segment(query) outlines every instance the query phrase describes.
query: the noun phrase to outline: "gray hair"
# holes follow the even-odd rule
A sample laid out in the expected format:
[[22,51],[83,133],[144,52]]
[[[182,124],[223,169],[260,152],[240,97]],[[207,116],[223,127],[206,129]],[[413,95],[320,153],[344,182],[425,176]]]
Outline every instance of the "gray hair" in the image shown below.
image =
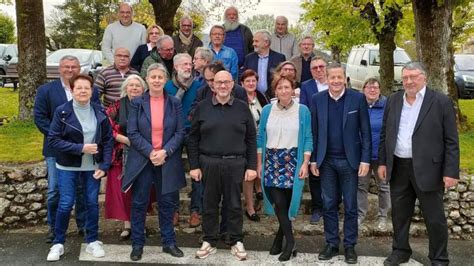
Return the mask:
[[215,24],[217,25],[213,25],[210,30],[210,35],[215,28],[221,29],[224,33],[225,35],[225,29],[223,25],[221,25]]
[[78,58],[76,56],[72,55],[65,55],[62,57],[61,58],[59,62],[60,66],[63,62],[64,61],[77,61],[78,64],[80,64],[80,62]]
[[176,54],[173,58],[173,63],[174,65],[178,64],[181,60],[187,58],[191,61],[192,61],[192,57],[187,53],[180,53]]
[[344,77],[346,77],[345,69],[343,65],[339,63],[335,62],[332,62],[326,66],[326,74],[328,74],[329,70],[334,69],[342,69],[344,74]]
[[408,70],[418,70],[425,76],[427,76],[427,71],[425,67],[421,62],[413,61],[405,64],[402,69],[402,73],[405,69]]
[[163,72],[167,80],[168,78],[169,80],[169,74],[166,68],[163,64],[159,63],[152,63],[147,69],[147,78],[150,75],[151,71],[155,70],[159,70]]
[[120,97],[122,98],[123,97],[128,96],[127,91],[127,89],[126,89],[131,80],[138,80],[143,88],[144,92],[145,91],[147,87],[145,81],[139,76],[135,74],[131,74],[133,75],[128,76],[123,82],[120,88],[121,93]]
[[195,55],[198,51],[200,53],[204,60],[208,63],[212,62],[214,58],[214,54],[213,53],[209,48],[205,47],[198,47],[195,51]]
[[185,20],[187,20],[191,21],[191,27],[195,26],[194,25],[194,23],[192,19],[189,15],[185,15],[182,17],[181,18],[179,22],[181,27],[181,23]]
[[299,44],[301,44],[303,40],[308,39],[310,39],[313,43],[314,46],[314,38],[313,37],[309,35],[306,35],[304,36],[300,39]]
[[156,49],[159,50],[161,48],[162,44],[162,42],[166,40],[171,40],[169,41],[173,42],[173,46],[174,44],[172,37],[168,35],[165,34],[158,38],[156,45]]
[[275,22],[279,20],[283,20],[286,25],[288,26],[288,19],[284,16],[278,16],[275,18]]
[[228,11],[233,9],[234,10],[236,11],[237,15],[237,22],[239,19],[239,10],[234,6],[229,6],[229,7],[225,9],[224,14],[224,15],[223,19],[225,20],[227,19],[227,15]]
[[134,11],[132,5],[128,3],[124,2],[122,2],[118,4],[117,12],[118,12],[120,11],[120,7],[123,5],[125,5],[129,7],[130,7],[132,17],[134,15]]
[[269,31],[265,30],[257,30],[254,34],[254,36],[258,34],[261,34],[264,40],[267,41],[268,41],[269,45],[271,44],[271,35]]
[[327,65],[329,63],[327,59],[321,56],[314,56],[311,58],[311,62],[313,61],[320,60],[324,61],[326,64]]

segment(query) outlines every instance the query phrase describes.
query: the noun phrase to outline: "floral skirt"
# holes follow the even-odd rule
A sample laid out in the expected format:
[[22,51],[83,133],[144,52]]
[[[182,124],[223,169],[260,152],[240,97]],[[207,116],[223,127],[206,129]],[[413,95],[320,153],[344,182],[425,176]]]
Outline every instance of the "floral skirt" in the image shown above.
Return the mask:
[[293,180],[296,172],[297,158],[297,148],[283,149],[266,149],[265,157],[265,161],[264,184],[266,187],[289,188],[293,188]]

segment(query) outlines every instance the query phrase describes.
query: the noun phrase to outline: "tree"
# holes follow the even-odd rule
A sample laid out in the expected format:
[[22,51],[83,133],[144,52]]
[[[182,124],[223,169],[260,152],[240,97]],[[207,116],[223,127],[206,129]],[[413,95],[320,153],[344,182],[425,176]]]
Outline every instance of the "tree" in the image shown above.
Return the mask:
[[274,30],[275,19],[274,15],[262,14],[258,15],[255,15],[247,19],[244,24],[247,26],[254,32],[258,30],[268,30],[271,34]]
[[453,12],[453,21],[452,32],[453,36],[454,48],[457,49],[461,48],[463,44],[467,41],[469,37],[474,35],[474,2],[471,0],[459,0],[455,2],[455,6]]
[[7,15],[2,13],[0,13],[0,43],[14,43],[15,41],[15,28],[13,19]]
[[116,12],[116,4],[119,0],[86,0],[82,1],[68,0],[62,4],[56,6],[56,11],[48,23],[53,26],[49,30],[50,33],[47,40],[47,45],[48,49],[53,50],[64,48],[77,48],[96,49],[100,50],[100,45],[105,27],[108,23],[103,23],[106,18],[112,13]]
[[32,119],[33,115],[32,111],[34,103],[34,99],[37,87],[44,83],[46,76],[46,49],[45,45],[46,41],[43,8],[43,0],[37,0],[33,1],[27,0],[16,0],[16,12],[18,35],[18,47],[19,53],[18,68],[20,88],[19,89],[19,119],[22,120]]
[[155,16],[155,22],[162,27],[165,33],[171,36],[175,30],[174,23],[174,18],[179,7],[182,1],[182,0],[169,1],[167,0],[149,0],[153,8]]

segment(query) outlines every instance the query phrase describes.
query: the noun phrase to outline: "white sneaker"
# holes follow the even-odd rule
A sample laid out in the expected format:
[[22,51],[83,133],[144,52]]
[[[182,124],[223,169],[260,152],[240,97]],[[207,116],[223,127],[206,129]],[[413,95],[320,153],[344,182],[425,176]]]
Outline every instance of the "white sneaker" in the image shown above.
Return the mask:
[[209,255],[214,254],[217,252],[217,248],[216,247],[212,247],[209,242],[203,241],[201,248],[196,252],[196,256],[195,257],[199,259],[204,259],[208,257]]
[[247,259],[247,253],[242,242],[238,241],[236,244],[231,247],[231,254],[235,256],[239,261],[242,261]]
[[380,217],[378,221],[377,227],[378,229],[383,231],[387,230],[387,218],[383,217]]
[[103,257],[105,256],[105,252],[102,246],[104,244],[100,241],[95,241],[93,242],[92,242],[87,245],[86,252],[97,258]]
[[47,261],[58,261],[60,258],[64,253],[64,248],[63,244],[58,244],[60,243],[56,244],[51,247],[47,257]]

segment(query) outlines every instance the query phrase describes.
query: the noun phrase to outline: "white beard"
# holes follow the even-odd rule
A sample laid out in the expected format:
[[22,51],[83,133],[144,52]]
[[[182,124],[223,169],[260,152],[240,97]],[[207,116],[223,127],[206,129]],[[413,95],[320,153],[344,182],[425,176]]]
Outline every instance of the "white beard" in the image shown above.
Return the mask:
[[235,30],[236,29],[240,26],[240,23],[238,22],[231,22],[227,20],[225,20],[223,25],[225,29],[226,32]]

